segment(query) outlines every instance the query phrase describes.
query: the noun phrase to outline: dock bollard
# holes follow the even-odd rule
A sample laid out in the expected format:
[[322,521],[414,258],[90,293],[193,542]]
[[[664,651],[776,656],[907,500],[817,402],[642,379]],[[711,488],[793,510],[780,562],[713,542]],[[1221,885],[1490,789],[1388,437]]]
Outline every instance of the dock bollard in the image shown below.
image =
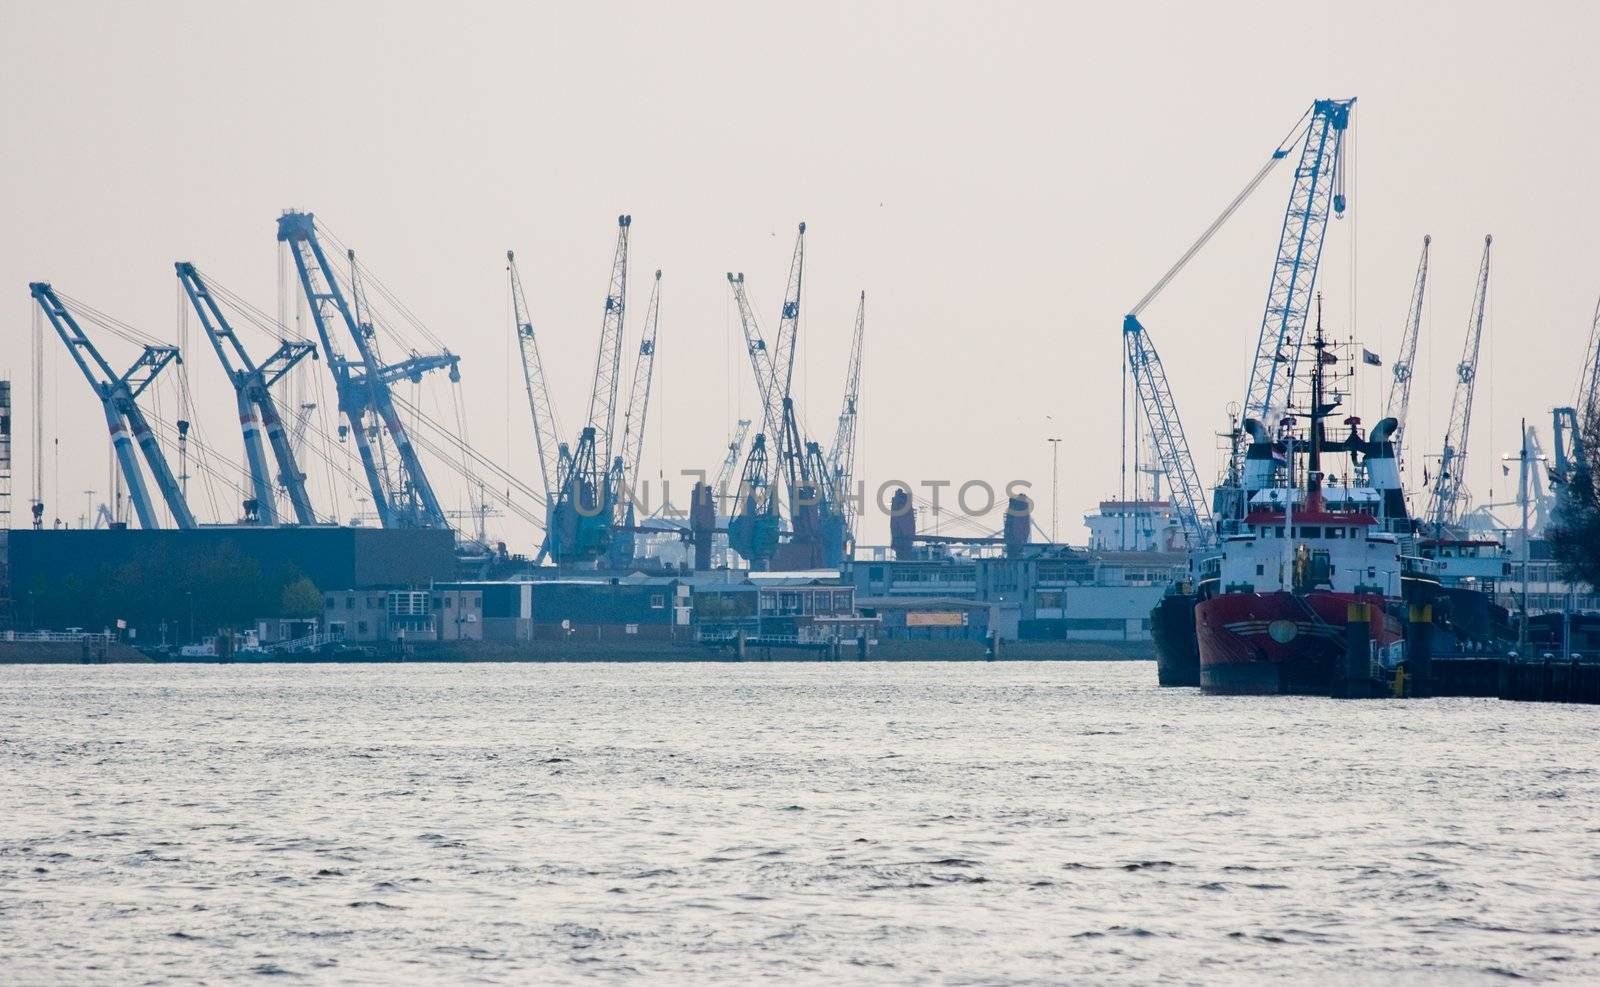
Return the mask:
[[1406,663],[1410,685],[1409,694],[1417,698],[1427,698],[1433,695],[1433,666],[1432,643],[1433,617],[1431,604],[1411,604],[1408,610],[1408,621],[1406,631]]
[[1345,651],[1333,692],[1333,698],[1369,698],[1372,694],[1370,665],[1371,659],[1370,606],[1363,602],[1352,602],[1347,605],[1347,617]]

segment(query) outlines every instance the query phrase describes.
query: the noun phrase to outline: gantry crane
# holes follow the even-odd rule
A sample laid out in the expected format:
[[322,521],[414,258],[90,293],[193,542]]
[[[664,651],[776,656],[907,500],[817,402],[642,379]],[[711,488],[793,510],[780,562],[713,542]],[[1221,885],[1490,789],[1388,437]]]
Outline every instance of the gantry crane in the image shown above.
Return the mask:
[[[449,523],[395,405],[389,385],[404,378],[418,383],[426,372],[446,368],[452,382],[459,380],[458,356],[450,353],[413,355],[394,364],[385,364],[376,352],[374,327],[360,318],[347,299],[318,238],[313,213],[286,211],[278,220],[277,240],[288,244],[328,366],[334,378],[340,408],[349,423],[345,430],[356,445],[379,521],[386,528],[449,528]],[[355,348],[356,358],[348,358],[334,342],[335,321],[343,325]],[[385,433],[399,460],[399,476],[390,475],[383,443]]]
[[136,443],[144,456],[156,486],[177,525],[182,530],[196,527],[195,519],[137,400],[166,367],[182,359],[176,346],[146,345],[131,367],[118,375],[81,328],[78,320],[49,283],[34,282],[29,285],[31,295],[47,317],[102,403],[117,460],[142,529],[160,528],[160,521],[132,446]]
[[1431,235],[1425,235],[1412,291],[1398,357],[1393,363],[1392,378],[1385,406],[1385,417],[1393,418],[1398,422],[1394,442],[1397,460],[1404,461],[1403,453],[1415,357],[1420,331],[1428,272]]
[[557,439],[559,427],[550,395],[536,334],[513,252],[508,250],[506,256],[519,350],[534,431],[542,485],[540,489],[545,499],[547,531],[550,525],[564,468],[571,451]]
[[232,327],[210,287],[191,262],[178,262],[174,269],[235,391],[254,503],[254,513],[260,523],[273,526],[279,523],[274,484],[262,440],[263,432],[278,469],[277,481],[286,491],[297,523],[304,525],[317,523],[305,485],[305,475],[299,468],[290,445],[290,439],[271,393],[271,387],[308,355],[315,358],[315,344],[301,340],[282,340],[278,348],[260,365],[253,360]]
[[1461,361],[1457,368],[1458,379],[1453,398],[1451,413],[1425,515],[1437,537],[1460,522],[1464,504],[1463,490],[1473,401],[1490,272],[1490,252],[1493,236],[1486,236]]
[[541,556],[548,554],[560,564],[595,560],[607,554],[612,536],[616,492],[611,484],[611,467],[625,312],[630,215],[618,216],[618,234],[607,292],[588,418],[561,477]]
[[855,542],[859,512],[854,498],[856,443],[864,336],[865,294],[863,290],[859,297],[841,410],[833,442],[829,450],[827,474],[831,477],[840,516],[850,545]]

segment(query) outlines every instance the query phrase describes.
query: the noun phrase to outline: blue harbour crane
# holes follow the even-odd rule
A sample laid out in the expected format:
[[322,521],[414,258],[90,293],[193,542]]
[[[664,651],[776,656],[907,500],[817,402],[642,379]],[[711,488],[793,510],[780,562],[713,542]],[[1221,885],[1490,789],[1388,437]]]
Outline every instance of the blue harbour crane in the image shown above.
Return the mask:
[[624,511],[616,526],[611,549],[612,560],[619,566],[625,566],[633,559],[635,547],[636,506],[643,495],[639,479],[642,461],[658,336],[661,272],[657,269],[646,311],[644,327],[634,365],[629,401],[624,417],[620,454],[614,460],[612,485]]
[[854,546],[859,518],[856,502],[851,495],[855,484],[855,466],[865,319],[865,291],[861,291],[859,298],[849,359],[847,367],[842,405],[833,442],[828,451],[827,474],[830,478],[840,519],[849,545]]
[[[1354,99],[1316,99],[1303,121],[1305,135],[1282,228],[1242,412],[1244,417],[1275,424],[1288,406],[1290,386],[1305,330],[1330,212],[1341,216],[1346,208],[1342,151],[1354,103]],[[1287,154],[1286,145],[1274,155]]]
[[616,246],[606,297],[588,418],[558,481],[555,505],[548,513],[549,522],[540,559],[549,554],[559,565],[593,561],[606,556],[612,541],[616,494],[611,467],[615,441],[616,401],[621,372],[621,353],[625,319],[630,215],[619,216]]
[[1565,499],[1571,495],[1571,486],[1579,471],[1592,470],[1587,432],[1596,426],[1600,395],[1600,303],[1597,304],[1591,323],[1591,330],[1573,404],[1553,408],[1554,461],[1551,471],[1551,479],[1558,489],[1558,498]]
[[1184,540],[1193,549],[1207,543],[1213,524],[1204,489],[1199,479],[1189,445],[1159,356],[1135,314],[1125,317],[1123,337],[1126,366],[1134,381],[1136,395],[1147,425],[1147,433],[1166,478],[1175,516]]
[[743,275],[729,275],[763,409],[763,431],[757,435],[747,461],[738,501],[729,524],[729,545],[758,569],[769,565],[778,549],[780,491],[788,505],[790,536],[782,561],[787,568],[804,569],[841,564],[848,535],[839,515],[826,452],[803,434],[792,388],[804,279],[804,243],[806,224],[801,222],[798,228],[778,330],[769,351],[745,292]]
[[1392,379],[1385,405],[1385,417],[1394,418],[1398,424],[1394,441],[1397,456],[1403,463],[1403,451],[1412,382],[1414,375],[1414,363],[1420,332],[1428,272],[1431,236],[1425,236],[1411,295],[1398,358],[1393,362]]
[[767,569],[779,543],[781,528],[776,494],[772,487],[771,467],[767,447],[767,434],[775,434],[781,420],[781,398],[774,400],[772,359],[745,290],[745,275],[729,273],[727,277],[737,306],[762,410],[760,426],[750,443],[728,524],[728,545],[756,569]]
[[506,255],[519,351],[534,432],[546,515],[544,521],[546,536],[539,555],[541,560],[548,555],[550,548],[548,533],[554,522],[554,512],[559,500],[558,494],[571,458],[570,447],[558,440],[560,428],[550,394],[536,333],[513,252],[508,250]]
[[1242,409],[1244,417],[1274,423],[1282,416],[1305,328],[1329,215],[1342,215],[1347,204],[1343,186],[1343,142],[1349,128],[1355,99],[1317,99],[1242,189],[1123,319],[1125,372],[1133,378],[1135,398],[1174,503],[1174,513],[1189,547],[1208,545],[1214,536],[1214,513],[1232,517],[1243,511],[1242,489],[1239,484],[1242,430],[1234,433],[1225,484],[1219,487],[1209,507],[1159,356],[1140,315],[1230,219],[1275,168],[1299,149],[1293,185],[1282,225],[1265,308]]
[[118,374],[84,332],[77,318],[49,283],[34,282],[29,285],[31,295],[55,329],[102,404],[119,467],[127,486],[141,529],[158,529],[161,523],[133,448],[135,443],[144,456],[155,485],[179,529],[196,528],[195,519],[137,400],[165,368],[182,360],[177,347],[145,344],[140,355],[125,372]]
[[[384,363],[377,352],[374,325],[362,319],[345,294],[318,237],[318,225],[309,212],[285,211],[278,220],[277,240],[287,243],[327,362],[334,379],[339,407],[348,424],[340,429],[355,442],[380,524],[386,528],[447,528],[451,527],[397,409],[390,385],[401,380],[420,382],[424,374],[443,368],[453,382],[459,380],[459,358],[452,353],[415,354],[395,363]],[[354,358],[348,357],[335,342],[335,333],[342,325],[355,350]],[[398,459],[397,472],[388,469],[386,438]],[[354,284],[351,296],[359,306],[359,292]]]
[[254,505],[245,512],[267,526],[279,524],[275,493],[276,488],[262,443],[264,437],[278,468],[277,481],[285,489],[297,524],[310,525],[317,521],[305,484],[305,475],[298,467],[285,426],[271,393],[272,386],[308,355],[315,359],[315,344],[301,340],[282,340],[278,348],[259,365],[253,360],[239,338],[207,282],[190,261],[175,264],[176,274],[235,390]]
[[1437,536],[1460,523],[1466,500],[1463,490],[1475,386],[1490,274],[1490,252],[1493,236],[1486,236],[1461,361],[1457,368],[1457,384],[1454,392],[1450,417],[1424,517]]

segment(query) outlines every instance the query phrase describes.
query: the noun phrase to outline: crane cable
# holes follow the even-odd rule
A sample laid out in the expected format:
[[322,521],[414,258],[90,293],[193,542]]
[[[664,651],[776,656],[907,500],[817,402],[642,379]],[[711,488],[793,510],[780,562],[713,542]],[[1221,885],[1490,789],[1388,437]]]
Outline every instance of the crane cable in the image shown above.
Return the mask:
[[1305,112],[1263,165],[1238,194],[1144,296],[1130,310],[1128,314],[1137,317],[1187,265],[1225,224],[1265,179],[1277,163],[1285,157],[1307,127],[1315,107],[1311,107]]

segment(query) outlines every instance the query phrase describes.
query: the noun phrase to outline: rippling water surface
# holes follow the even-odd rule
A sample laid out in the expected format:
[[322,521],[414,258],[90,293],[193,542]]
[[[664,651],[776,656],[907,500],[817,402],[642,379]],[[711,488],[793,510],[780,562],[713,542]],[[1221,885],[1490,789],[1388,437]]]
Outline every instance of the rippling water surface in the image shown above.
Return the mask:
[[0,979],[8,983],[224,980],[274,974],[337,982],[655,980],[1245,982],[1294,973],[1312,981],[1433,982],[1600,978],[1600,782],[1596,708],[1458,700],[1344,703],[1311,699],[1224,699],[1156,688],[1150,663],[848,664],[0,667]]

